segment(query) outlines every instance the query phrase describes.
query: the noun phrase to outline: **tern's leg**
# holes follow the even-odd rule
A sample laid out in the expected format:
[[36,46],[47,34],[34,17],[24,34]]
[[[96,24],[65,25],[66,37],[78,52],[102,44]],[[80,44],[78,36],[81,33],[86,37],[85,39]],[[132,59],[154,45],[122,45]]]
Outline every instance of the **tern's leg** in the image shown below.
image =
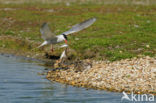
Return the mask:
[[68,48],[65,48],[65,51],[67,57],[68,55]]
[[51,51],[53,52],[54,51],[53,46],[52,44],[51,46]]

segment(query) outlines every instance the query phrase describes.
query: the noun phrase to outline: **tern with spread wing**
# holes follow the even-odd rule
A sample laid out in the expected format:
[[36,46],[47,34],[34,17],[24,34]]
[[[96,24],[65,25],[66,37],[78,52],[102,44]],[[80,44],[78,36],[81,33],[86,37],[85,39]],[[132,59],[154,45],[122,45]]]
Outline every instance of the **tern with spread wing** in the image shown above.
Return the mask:
[[[72,28],[67,31],[62,33],[63,34],[58,35],[54,35],[56,34],[52,32],[51,31],[47,23],[43,23],[40,29],[40,31],[42,35],[41,37],[45,40],[44,41],[40,46],[37,47],[39,48],[45,45],[50,44],[54,44],[61,43],[59,42],[65,41],[66,45],[67,43],[67,35],[70,34],[80,31],[88,27],[93,24],[96,20],[96,18],[92,18],[90,19],[89,19],[73,26],[72,27]],[[53,51],[53,45],[51,50]]]

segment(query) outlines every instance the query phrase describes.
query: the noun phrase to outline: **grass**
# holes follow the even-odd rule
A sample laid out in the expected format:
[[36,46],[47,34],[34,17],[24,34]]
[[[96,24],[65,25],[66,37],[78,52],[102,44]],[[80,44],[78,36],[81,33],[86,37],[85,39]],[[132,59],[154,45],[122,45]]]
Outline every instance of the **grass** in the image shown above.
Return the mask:
[[[82,31],[69,36],[69,43],[71,48],[77,51],[77,55],[84,59],[88,58],[99,59],[107,59],[112,61],[117,60],[134,57],[140,55],[144,55],[155,56],[156,52],[156,5],[119,5],[121,4],[115,5],[111,4],[107,5],[88,3],[90,4],[81,4],[72,3],[69,7],[64,4],[56,3],[58,4],[44,4],[36,3],[38,4],[31,3],[33,4],[22,3],[24,4],[0,4],[0,36],[8,36],[19,37],[19,38],[31,40],[35,42],[39,42],[44,41],[41,39],[41,35],[39,31],[40,27],[43,22],[48,22],[52,30],[57,34],[59,34],[69,29],[73,25],[87,19],[92,17],[96,17],[97,21],[90,27]],[[6,43],[5,48],[9,48],[13,50],[26,50],[23,48],[27,48],[29,50],[28,46],[19,46],[16,41],[11,41],[3,39],[0,39],[0,47],[3,48],[5,47],[2,45]],[[7,10],[6,8],[12,8]],[[42,50],[38,50],[39,52]]]

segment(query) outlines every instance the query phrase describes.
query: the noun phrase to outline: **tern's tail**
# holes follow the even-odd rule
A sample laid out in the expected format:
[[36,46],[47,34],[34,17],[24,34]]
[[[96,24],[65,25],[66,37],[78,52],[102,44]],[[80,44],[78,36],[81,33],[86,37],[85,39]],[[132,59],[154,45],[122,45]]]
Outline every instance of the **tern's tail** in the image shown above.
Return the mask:
[[36,48],[39,48],[43,46],[48,44],[47,40],[46,42],[45,40],[41,45]]

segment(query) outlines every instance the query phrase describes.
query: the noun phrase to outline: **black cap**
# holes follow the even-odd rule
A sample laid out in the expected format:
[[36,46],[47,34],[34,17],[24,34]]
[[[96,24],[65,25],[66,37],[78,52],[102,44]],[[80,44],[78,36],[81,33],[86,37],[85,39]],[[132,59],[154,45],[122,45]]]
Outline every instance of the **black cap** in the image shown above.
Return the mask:
[[68,40],[66,35],[64,34],[62,34],[66,40]]

